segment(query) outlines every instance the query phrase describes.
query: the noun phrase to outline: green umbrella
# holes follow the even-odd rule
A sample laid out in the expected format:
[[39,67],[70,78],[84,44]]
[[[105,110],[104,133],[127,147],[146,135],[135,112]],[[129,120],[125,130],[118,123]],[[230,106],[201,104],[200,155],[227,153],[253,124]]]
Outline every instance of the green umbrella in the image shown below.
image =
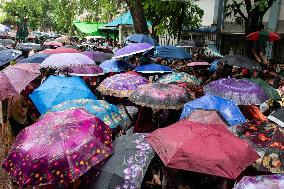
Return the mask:
[[262,88],[269,97],[273,100],[277,101],[281,100],[281,98],[279,92],[274,88],[263,80],[258,78],[259,79],[246,79],[249,81],[256,84],[257,85]]

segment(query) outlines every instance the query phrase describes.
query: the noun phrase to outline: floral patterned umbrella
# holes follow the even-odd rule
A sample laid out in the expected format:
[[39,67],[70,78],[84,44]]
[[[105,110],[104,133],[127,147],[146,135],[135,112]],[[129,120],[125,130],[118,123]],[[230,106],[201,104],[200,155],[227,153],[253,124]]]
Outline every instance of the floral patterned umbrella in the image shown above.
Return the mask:
[[131,94],[139,85],[146,84],[147,82],[146,78],[145,78],[141,76],[123,73],[124,74],[119,74],[109,77],[102,81],[98,88],[97,88],[101,93],[105,95],[109,95],[117,97],[129,97]]
[[168,74],[164,76],[161,77],[158,81],[158,83],[162,83],[166,84],[173,83],[188,83],[196,85],[200,85],[200,82],[195,76],[187,74],[188,73],[182,72],[178,72],[180,73],[175,72],[175,73]]
[[36,123],[24,129],[17,137],[11,149],[2,166],[8,172],[10,176],[14,178],[21,187],[35,186],[40,185],[60,183],[69,183],[74,181],[89,170],[93,166],[99,164],[112,154],[111,129],[100,120],[87,112],[78,108],[77,110],[70,110],[62,112],[52,112],[47,114]]
[[77,100],[70,100],[54,106],[48,111],[52,112],[56,112],[68,110],[81,108],[87,111],[102,120],[105,124],[110,126],[110,128],[115,128],[119,125],[120,125],[123,120],[122,116],[120,114],[119,109],[115,106],[103,100],[83,99],[79,99]]
[[243,177],[237,184],[236,183],[233,189],[280,189],[284,188],[284,175],[282,174],[277,174],[273,175],[266,175],[252,176],[247,176]]
[[182,108],[184,104],[188,102],[190,99],[190,95],[186,89],[174,84],[165,84],[151,83],[153,84],[148,84],[139,86],[131,95],[129,99],[130,100],[136,104],[143,106],[150,107],[156,109],[178,109]]
[[205,87],[205,94],[209,94],[219,96],[226,99],[230,99],[234,101],[237,105],[259,105],[269,99],[267,95],[264,90],[255,84],[245,80],[240,80],[228,78],[223,78],[218,80],[217,80],[210,83]]
[[264,171],[275,173],[284,173],[284,132],[283,128],[273,123],[268,122],[252,121],[254,122],[249,122],[242,125],[236,126],[233,131],[241,138],[246,140],[254,146],[261,158],[256,163],[254,166],[259,170]]

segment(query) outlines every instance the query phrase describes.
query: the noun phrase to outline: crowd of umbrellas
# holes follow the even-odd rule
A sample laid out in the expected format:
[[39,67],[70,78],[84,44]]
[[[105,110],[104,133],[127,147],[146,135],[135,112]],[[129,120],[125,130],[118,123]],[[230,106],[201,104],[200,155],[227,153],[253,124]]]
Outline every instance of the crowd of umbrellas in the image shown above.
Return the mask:
[[[35,123],[27,127],[18,134],[2,165],[4,169],[14,181],[22,187],[32,187],[73,182],[85,175],[91,174],[94,181],[88,185],[92,188],[133,188],[140,188],[145,174],[152,160],[156,156],[160,159],[165,167],[217,176],[236,181],[233,189],[272,188],[276,189],[284,188],[284,158],[283,149],[284,129],[284,108],[274,111],[265,121],[248,121],[239,106],[259,105],[271,99],[277,101],[281,100],[281,96],[276,89],[260,79],[244,79],[222,78],[211,82],[201,87],[201,81],[194,76],[154,62],[136,67],[127,61],[128,56],[151,53],[158,58],[189,59],[193,56],[184,49],[173,46],[154,46],[159,44],[142,43],[131,43],[112,54],[95,51],[81,52],[77,49],[62,47],[44,50],[5,68],[0,73],[0,101],[20,94],[33,81],[44,74],[52,72],[36,89],[29,93],[29,97],[33,104],[41,115]],[[127,133],[114,139],[112,131],[119,127],[126,131],[131,129],[126,120],[134,121],[124,103],[122,109],[108,102],[105,97],[112,97],[126,101],[140,107],[146,107],[156,110],[182,110],[179,120],[173,124],[149,133]],[[225,56],[219,62],[243,68],[261,70],[261,66],[251,60],[236,56]],[[8,49],[0,51],[0,63],[3,65],[22,54],[17,50]],[[99,78],[95,92],[83,81],[85,77]],[[251,166],[265,174],[256,176],[244,176],[243,171]],[[189,85],[193,88],[202,88],[204,95],[193,95]],[[211,66],[206,62],[192,62],[187,66]],[[158,79],[149,81],[148,75],[160,75]]]

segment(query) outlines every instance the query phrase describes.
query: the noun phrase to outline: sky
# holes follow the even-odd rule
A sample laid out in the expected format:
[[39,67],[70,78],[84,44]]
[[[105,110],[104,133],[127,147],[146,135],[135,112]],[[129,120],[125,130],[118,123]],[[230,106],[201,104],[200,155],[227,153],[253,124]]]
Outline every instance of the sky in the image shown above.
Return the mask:
[[209,25],[213,24],[214,10],[215,0],[198,0],[200,1],[196,1],[196,3],[200,8],[204,10],[204,13],[201,25],[207,26],[211,26]]

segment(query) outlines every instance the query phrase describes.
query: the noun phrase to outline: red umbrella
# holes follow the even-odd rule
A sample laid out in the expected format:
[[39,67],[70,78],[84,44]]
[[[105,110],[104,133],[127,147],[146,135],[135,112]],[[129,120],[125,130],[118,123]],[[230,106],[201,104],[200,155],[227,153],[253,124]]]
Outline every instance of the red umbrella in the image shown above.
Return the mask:
[[180,169],[197,172],[219,176],[232,179],[236,179],[244,169],[250,165],[256,160],[258,159],[258,155],[250,145],[244,141],[238,138],[228,131],[223,125],[213,124],[206,124],[188,121],[189,120],[182,120],[168,127],[157,130],[147,136],[146,139],[156,152],[166,166],[177,169]]
[[72,48],[56,48],[58,49],[53,49],[47,50],[47,49],[40,52],[43,54],[52,54],[67,53],[80,53],[80,51]]
[[258,32],[254,32],[250,34],[247,37],[246,35],[247,40],[257,41],[261,38],[271,41],[271,42],[274,41],[280,40],[280,36],[277,33],[265,31],[256,31]]

